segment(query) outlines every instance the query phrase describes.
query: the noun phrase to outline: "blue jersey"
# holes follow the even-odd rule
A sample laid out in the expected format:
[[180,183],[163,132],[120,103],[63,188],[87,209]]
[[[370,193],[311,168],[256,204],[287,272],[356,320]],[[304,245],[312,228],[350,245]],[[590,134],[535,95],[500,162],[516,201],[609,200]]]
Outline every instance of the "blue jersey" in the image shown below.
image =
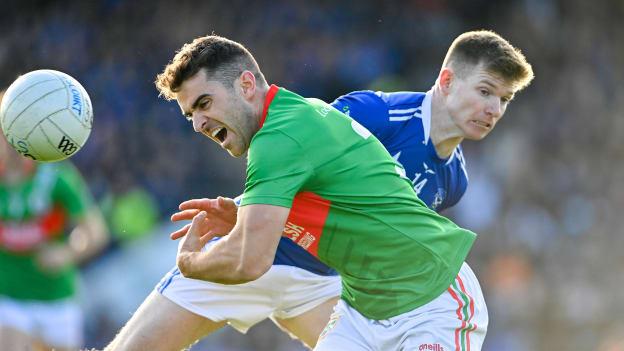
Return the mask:
[[[448,159],[439,158],[429,137],[431,117],[431,93],[399,92],[389,93],[366,91],[357,91],[340,97],[333,102],[332,106],[354,119],[364,126],[378,138],[393,157],[403,165],[407,176],[412,182],[415,192],[432,209],[440,211],[457,203],[465,192],[468,180],[461,146],[457,147]],[[290,239],[282,237],[277,250],[274,264],[295,266],[320,275],[336,275],[335,271],[319,261]]]

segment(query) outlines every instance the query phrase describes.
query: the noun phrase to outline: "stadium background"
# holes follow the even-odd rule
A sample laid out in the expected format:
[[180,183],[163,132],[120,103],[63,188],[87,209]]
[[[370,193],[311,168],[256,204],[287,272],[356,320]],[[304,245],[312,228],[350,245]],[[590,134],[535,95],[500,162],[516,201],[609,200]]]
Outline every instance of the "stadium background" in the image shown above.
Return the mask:
[[[39,68],[59,69],[76,77],[90,93],[95,112],[94,130],[86,147],[73,158],[105,210],[117,242],[103,256],[84,267],[82,297],[87,315],[87,346],[102,348],[174,261],[176,244],[166,238],[171,227],[166,220],[182,199],[221,195],[235,196],[242,191],[244,160],[232,159],[218,147],[192,132],[175,104],[159,99],[152,82],[177,48],[194,37],[214,32],[244,43],[254,53],[269,81],[303,94],[330,100],[349,91],[363,88],[425,91],[432,85],[450,41],[463,31],[483,28],[495,30],[523,50],[537,74],[532,86],[517,96],[499,127],[485,141],[464,143],[471,185],[460,205],[445,214],[481,235],[468,259],[481,280],[490,311],[491,325],[484,350],[624,350],[624,311],[621,286],[624,281],[624,239],[622,215],[624,207],[624,37],[623,1],[544,0],[464,1],[437,0],[336,2],[332,1],[136,1],[110,0],[102,1],[3,1],[0,13],[0,86],[8,86],[18,75]],[[192,350],[297,350],[302,348],[265,322],[244,336],[227,329],[195,346]]]

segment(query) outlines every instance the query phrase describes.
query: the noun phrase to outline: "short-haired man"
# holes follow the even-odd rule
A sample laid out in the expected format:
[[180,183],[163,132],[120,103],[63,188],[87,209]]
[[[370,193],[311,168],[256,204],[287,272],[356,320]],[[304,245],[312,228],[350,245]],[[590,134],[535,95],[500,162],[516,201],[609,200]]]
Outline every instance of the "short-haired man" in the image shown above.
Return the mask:
[[[533,76],[530,67],[519,52],[493,32],[480,31],[466,33],[457,38],[449,50],[438,79],[433,89],[427,93],[390,93],[356,92],[339,98],[333,105],[361,123],[377,137],[398,161],[402,163],[408,171],[407,176],[412,180],[414,188],[432,208],[441,209],[452,205],[457,202],[465,190],[466,184],[466,177],[459,143],[465,138],[478,140],[486,136],[503,114],[514,93],[525,87]],[[389,277],[390,270],[386,269],[373,268],[378,262],[397,256],[402,248],[396,247],[394,253],[389,252],[390,248],[398,244],[391,239],[383,240],[381,246],[361,249],[369,252],[355,253],[359,246],[357,230],[348,226],[359,227],[353,223],[343,226],[342,220],[334,222],[335,228],[318,228],[318,233],[313,232],[303,225],[308,219],[306,213],[312,213],[320,208],[329,208],[327,216],[331,216],[333,211],[337,213],[353,211],[358,212],[371,210],[369,206],[373,204],[390,212],[397,211],[402,207],[389,204],[385,196],[367,197],[367,193],[377,193],[364,187],[358,189],[343,178],[335,174],[337,181],[324,183],[319,189],[322,193],[325,186],[330,189],[327,198],[308,197],[308,193],[294,195],[294,205],[286,201],[254,196],[259,183],[260,188],[267,187],[266,183],[279,183],[292,175],[279,173],[276,178],[254,178],[253,174],[263,169],[262,162],[254,163],[253,146],[250,151],[247,186],[240,215],[245,209],[247,199],[250,208],[272,204],[276,207],[292,208],[289,214],[284,233],[289,239],[282,239],[276,252],[287,251],[285,248],[295,242],[302,246],[315,247],[317,255],[321,255],[318,244],[325,249],[325,254],[331,255],[331,247],[341,244],[325,244],[315,234],[329,234],[329,238],[340,238],[342,232],[351,231],[354,236],[343,242],[344,255],[342,259],[339,250],[326,260],[335,262],[351,282],[344,283],[347,291],[342,295],[346,302],[339,305],[335,316],[348,316],[350,323],[340,323],[338,328],[333,318],[326,330],[333,330],[319,345],[320,349],[334,349],[347,347],[344,343],[356,345],[375,344],[383,349],[400,347],[397,340],[407,336],[404,346],[441,345],[440,347],[455,347],[462,343],[471,345],[473,349],[478,349],[482,342],[487,323],[487,313],[475,278],[465,265],[456,280],[447,284],[445,292],[434,297],[430,296],[414,304],[406,303],[417,308],[405,311],[406,306],[382,311],[376,305],[399,298],[407,290],[415,288],[419,291],[423,286],[413,286],[407,281],[419,281],[426,286],[423,279],[428,280],[432,276],[415,278],[418,274],[408,274],[402,278],[406,284],[395,288],[391,282],[386,291],[380,281],[392,282],[397,278]],[[313,155],[316,148],[311,148],[285,133],[284,126],[278,124],[275,128],[258,130],[260,123],[257,116],[264,116],[269,120],[272,115],[270,106],[253,94],[244,103],[234,93],[238,89],[236,85],[244,81],[245,69],[254,73],[247,76],[258,82],[254,85],[254,90],[262,86],[264,80],[251,55],[240,54],[239,60],[234,60],[220,68],[210,67],[214,62],[202,59],[206,49],[216,51],[209,53],[214,56],[228,55],[234,47],[207,44],[204,48],[200,46],[211,40],[226,40],[218,37],[199,38],[192,44],[183,48],[159,80],[161,91],[167,97],[177,99],[181,106],[192,118],[196,130],[203,132],[220,144],[235,156],[241,156],[249,147],[252,137],[269,133],[279,139],[287,136],[283,144],[304,152],[303,158],[314,159]],[[196,228],[206,225],[205,230],[212,229],[209,235],[193,245],[190,244],[192,235],[187,237],[182,245],[178,260],[181,269],[188,269],[187,263],[203,265],[202,261],[216,253],[215,247],[203,254],[190,254],[187,249],[203,243],[209,237],[215,234],[226,234],[231,228],[230,221],[225,221],[221,227],[215,222],[216,218],[210,211],[218,211],[224,207],[235,208],[224,200],[213,201],[205,200],[194,200],[181,207],[188,210],[178,215],[178,218],[186,218],[199,212],[193,208],[207,209],[210,215],[202,214],[199,218],[207,218],[203,224],[196,218],[194,222]],[[182,277],[174,271],[161,285],[159,289],[163,294],[184,308],[206,317],[216,326],[220,321],[215,314],[215,310],[235,309],[234,300],[222,299],[230,301],[229,305],[219,305],[219,297],[211,299],[205,298],[201,303],[199,298],[180,297],[180,291],[189,291],[188,286],[168,295],[171,286],[185,280],[190,284],[195,284],[195,293],[203,291],[211,292],[218,284],[200,282]],[[297,324],[279,323],[294,334],[308,326],[324,325],[327,320],[327,309],[322,309],[324,302],[339,292],[335,287],[335,282],[328,277],[324,280],[333,283],[324,287],[331,292],[330,287],[334,286],[333,295],[312,298],[318,306],[301,314],[317,316],[319,320],[302,320]],[[336,154],[329,145],[316,145],[326,155],[331,155],[339,161],[329,159],[328,165],[337,164],[341,170],[354,176],[350,169],[360,167],[361,160],[353,155],[365,158],[367,153],[347,151]],[[252,301],[247,294],[258,296],[269,294],[253,285],[262,282],[279,282],[275,264],[262,278],[253,282],[237,286],[221,285],[224,292],[230,291],[244,294],[243,301]],[[372,323],[382,329],[397,323],[404,323],[408,329],[395,328],[394,332],[384,336],[385,340],[371,340],[368,334],[356,336],[358,330],[368,324]],[[318,114],[322,120],[334,114],[321,105],[305,114],[301,119],[314,117]],[[306,175],[315,181],[323,183],[323,168],[328,166],[323,163],[323,159],[318,159],[316,167],[321,169],[313,175]],[[296,281],[289,281],[273,288],[276,291],[284,290],[283,301],[287,301],[289,285],[303,287]],[[292,162],[288,166],[292,171],[305,173],[310,171],[301,166],[297,158],[290,155]],[[297,335],[309,345],[314,345],[315,337],[320,332],[320,327],[308,335]],[[368,141],[368,131],[352,120],[353,130]],[[221,99],[217,101],[217,93],[221,87],[217,87],[205,86],[206,81],[217,83],[231,93],[221,95]],[[196,321],[189,323],[197,327],[196,338],[211,331]],[[430,213],[418,215],[414,213],[414,217],[409,217],[417,227],[420,218],[429,218]],[[246,223],[255,227],[256,223],[245,221],[239,216],[239,229],[245,229]],[[471,235],[451,225],[445,229],[451,232],[463,232],[459,236]],[[204,71],[193,66],[199,64],[207,67],[206,72],[218,72],[200,77]],[[358,256],[361,265],[340,262]],[[241,245],[243,252],[255,251],[256,246]],[[138,316],[146,318],[148,307],[144,306]],[[175,64],[188,59],[188,64],[179,66],[177,70],[172,68]],[[219,281],[223,277],[203,276],[196,277]],[[374,179],[370,181],[370,187],[383,187]],[[381,255],[373,253],[374,248],[385,247]],[[259,314],[263,319],[275,311],[269,310]],[[322,132],[333,134],[334,127],[330,125]],[[329,140],[341,147],[339,140],[332,135]],[[241,96],[246,96],[244,83],[238,91]],[[441,234],[439,238],[433,235],[427,240],[437,241],[446,234]],[[438,317],[431,314],[432,310],[445,312]],[[375,281],[369,288],[362,278]],[[133,332],[127,330],[133,326],[130,322],[121,334]],[[236,112],[225,118],[223,117],[226,110]],[[186,262],[188,256],[204,257],[198,261],[193,258]],[[328,203],[320,201],[335,197],[335,202]],[[362,220],[373,226],[380,225],[375,218],[372,223]],[[344,157],[353,158],[348,163],[339,160]],[[392,217],[405,225],[405,218]],[[397,270],[400,275],[409,270],[406,265],[405,269]],[[367,168],[369,172],[376,173],[377,167]],[[307,177],[302,187],[311,186]],[[280,142],[273,142],[274,148],[282,147]],[[269,107],[268,117],[265,109],[261,110],[258,106]],[[384,298],[375,298],[374,294],[388,295]],[[317,291],[311,284],[308,294]],[[304,130],[308,124],[304,123],[298,127]],[[176,235],[186,234],[187,227]],[[263,304],[256,299],[252,306]],[[305,140],[314,145],[315,138]],[[438,323],[452,317],[454,321]],[[417,294],[413,294],[406,299],[412,300]],[[413,326],[425,322],[422,328]],[[365,171],[359,175],[367,179]],[[461,307],[466,312],[457,314]],[[357,346],[348,346],[348,349],[357,349]],[[231,323],[233,318],[224,317]],[[246,122],[257,120],[258,124]],[[254,198],[259,200],[258,204],[254,204]],[[365,228],[363,232],[369,231],[373,228]],[[177,72],[167,77],[168,72]],[[309,209],[304,205],[312,203]],[[338,243],[341,239],[331,239]],[[126,335],[125,340],[133,339]],[[319,285],[320,281],[310,283]],[[237,233],[236,227],[231,234]],[[384,233],[379,227],[378,233]],[[306,279],[302,275],[299,280]],[[398,305],[405,304],[397,301]],[[248,200],[251,193],[252,200]],[[157,304],[153,302],[147,306]],[[429,333],[422,333],[423,329]],[[397,258],[400,261],[406,258]]]

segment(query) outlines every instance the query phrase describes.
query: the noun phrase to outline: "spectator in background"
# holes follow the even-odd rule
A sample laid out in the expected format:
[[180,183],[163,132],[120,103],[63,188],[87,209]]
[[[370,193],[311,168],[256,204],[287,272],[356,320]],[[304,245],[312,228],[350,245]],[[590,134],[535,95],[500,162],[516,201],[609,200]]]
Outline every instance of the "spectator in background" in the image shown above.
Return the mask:
[[75,168],[68,162],[40,164],[19,155],[2,136],[0,142],[0,350],[28,350],[35,349],[76,350],[83,345],[82,317],[80,309],[74,298],[76,291],[76,265],[95,256],[108,242],[108,233],[100,212],[93,204],[92,197],[82,178]]

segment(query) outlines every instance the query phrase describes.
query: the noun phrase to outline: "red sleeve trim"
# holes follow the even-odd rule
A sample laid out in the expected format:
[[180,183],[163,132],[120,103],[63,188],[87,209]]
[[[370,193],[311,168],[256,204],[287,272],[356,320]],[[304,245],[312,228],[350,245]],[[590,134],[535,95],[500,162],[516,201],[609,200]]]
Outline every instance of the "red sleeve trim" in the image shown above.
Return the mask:
[[312,192],[300,192],[294,198],[292,206],[282,235],[292,240],[307,251],[318,258],[318,246],[324,231],[327,219],[331,206],[331,201],[323,198]]

